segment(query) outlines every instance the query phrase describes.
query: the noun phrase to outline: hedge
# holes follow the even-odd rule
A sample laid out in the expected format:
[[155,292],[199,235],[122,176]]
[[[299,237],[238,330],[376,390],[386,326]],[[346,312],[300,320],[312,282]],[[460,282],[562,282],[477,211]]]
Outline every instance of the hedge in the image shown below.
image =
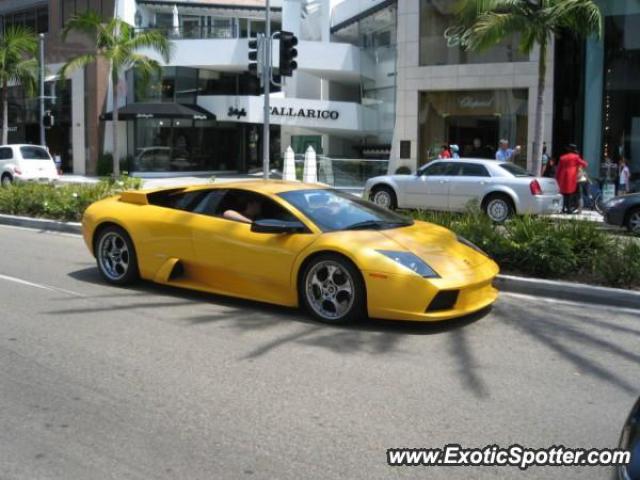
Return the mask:
[[418,211],[410,213],[417,219],[445,226],[474,243],[490,255],[500,265],[502,272],[544,278],[559,279],[634,289],[640,288],[640,243],[634,239],[609,234],[594,222],[575,220],[558,220],[541,216],[516,216],[502,225],[494,224],[480,209],[472,207],[462,214]]

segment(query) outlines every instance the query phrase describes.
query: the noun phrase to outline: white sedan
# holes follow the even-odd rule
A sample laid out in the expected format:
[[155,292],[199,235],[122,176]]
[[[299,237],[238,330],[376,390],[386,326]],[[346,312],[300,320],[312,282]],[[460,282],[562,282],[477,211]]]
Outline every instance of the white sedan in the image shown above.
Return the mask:
[[435,160],[421,167],[416,174],[379,176],[369,179],[365,184],[364,197],[385,208],[400,208],[423,209],[446,211],[464,211],[470,201],[476,201],[494,222],[504,222],[511,214],[541,214],[556,213],[561,210],[562,200],[557,183],[554,178],[535,177],[515,164],[490,160],[461,158],[455,159]]

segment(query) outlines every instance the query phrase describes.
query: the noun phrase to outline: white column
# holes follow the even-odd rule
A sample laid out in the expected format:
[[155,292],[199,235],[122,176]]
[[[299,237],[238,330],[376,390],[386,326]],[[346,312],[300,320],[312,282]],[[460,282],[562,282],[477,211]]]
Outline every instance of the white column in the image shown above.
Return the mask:
[[83,175],[86,173],[86,154],[85,131],[85,99],[84,76],[84,69],[77,69],[71,76],[71,93],[72,97],[71,106],[71,120],[72,124],[71,133],[71,137],[73,165],[73,173]]

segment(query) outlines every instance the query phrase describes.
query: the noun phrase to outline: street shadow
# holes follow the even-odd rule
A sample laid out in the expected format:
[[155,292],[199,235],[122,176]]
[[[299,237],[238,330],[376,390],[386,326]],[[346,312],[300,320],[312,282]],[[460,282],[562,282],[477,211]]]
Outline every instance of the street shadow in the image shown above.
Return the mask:
[[[565,312],[564,319],[562,323],[550,319],[538,310],[530,308],[525,304],[512,303],[508,305],[503,305],[500,312],[495,315],[497,320],[532,338],[574,366],[577,371],[583,372],[601,381],[611,384],[628,393],[637,394],[637,385],[633,385],[619,375],[614,369],[604,366],[589,355],[589,350],[598,350],[608,354],[620,360],[624,360],[640,366],[640,355],[635,351],[629,351],[618,344],[600,336],[593,327],[603,328],[636,335],[640,332],[633,329],[613,324],[605,321],[589,318],[590,312],[586,311],[584,316]],[[526,321],[521,320],[526,317]]]

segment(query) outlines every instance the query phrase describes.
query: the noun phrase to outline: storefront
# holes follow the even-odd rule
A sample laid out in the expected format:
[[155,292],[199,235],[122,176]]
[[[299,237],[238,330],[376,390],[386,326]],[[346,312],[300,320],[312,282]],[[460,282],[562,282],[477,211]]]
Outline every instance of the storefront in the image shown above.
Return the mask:
[[[640,81],[640,3],[635,1],[611,0],[606,2],[600,2],[605,16],[603,40],[590,39],[586,44],[583,69],[585,82],[584,89],[584,118],[578,117],[575,122],[583,125],[583,147],[585,159],[589,162],[591,174],[595,176],[603,176],[601,167],[605,158],[610,158],[617,163],[623,157],[628,161],[632,175],[632,180],[640,176]],[[560,83],[557,88],[567,90],[576,87],[566,83]]]
[[[528,126],[528,91],[524,88],[510,90],[478,90],[421,92],[419,98],[419,110],[418,117],[420,136],[419,163],[423,164],[437,156],[443,144],[457,144],[461,149],[460,154],[467,157],[494,158],[499,140],[503,138],[509,140],[512,145],[526,145]],[[515,159],[518,164],[526,165],[526,157]]]

